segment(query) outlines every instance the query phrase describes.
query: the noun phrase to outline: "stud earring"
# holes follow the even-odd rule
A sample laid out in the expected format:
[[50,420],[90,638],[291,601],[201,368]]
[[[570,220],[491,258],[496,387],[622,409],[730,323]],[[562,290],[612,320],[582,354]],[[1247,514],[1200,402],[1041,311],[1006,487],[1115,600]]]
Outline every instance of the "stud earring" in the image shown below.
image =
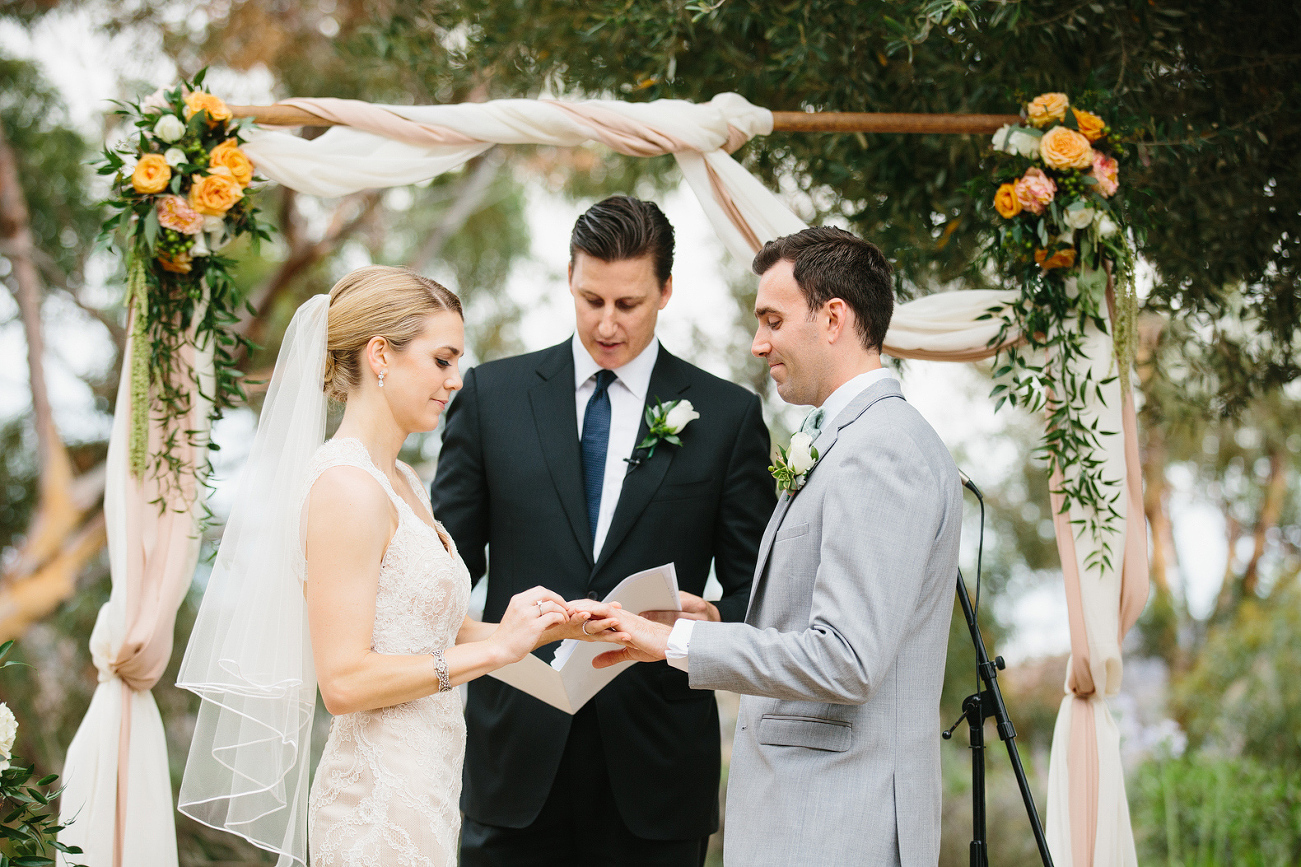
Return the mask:
[[380,388],[384,387],[385,370],[381,370],[378,375],[378,384]]

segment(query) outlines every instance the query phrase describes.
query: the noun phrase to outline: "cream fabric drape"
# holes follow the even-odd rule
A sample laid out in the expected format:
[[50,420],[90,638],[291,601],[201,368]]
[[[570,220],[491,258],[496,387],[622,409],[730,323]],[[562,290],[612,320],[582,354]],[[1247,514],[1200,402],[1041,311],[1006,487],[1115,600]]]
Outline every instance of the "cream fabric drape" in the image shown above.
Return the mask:
[[[87,712],[69,748],[63,774],[65,788],[60,800],[61,841],[84,849],[73,861],[92,867],[177,867],[175,821],[165,732],[151,690],[170,660],[176,612],[190,585],[200,550],[198,519],[200,493],[191,474],[178,488],[159,485],[154,478],[135,479],[130,475],[128,450],[131,403],[130,364],[123,365],[107,461],[105,510],[112,588],[110,600],[101,608],[89,643],[100,680]],[[184,428],[207,436],[209,403],[203,396],[213,394],[213,356],[210,346],[197,350],[190,344],[180,351],[181,365],[197,375],[200,388],[192,394],[190,413],[182,422]],[[203,442],[182,446],[177,458],[193,466],[206,459]],[[149,443],[152,454],[164,441],[164,433],[157,421],[150,421]],[[159,510],[159,497],[167,506]]]

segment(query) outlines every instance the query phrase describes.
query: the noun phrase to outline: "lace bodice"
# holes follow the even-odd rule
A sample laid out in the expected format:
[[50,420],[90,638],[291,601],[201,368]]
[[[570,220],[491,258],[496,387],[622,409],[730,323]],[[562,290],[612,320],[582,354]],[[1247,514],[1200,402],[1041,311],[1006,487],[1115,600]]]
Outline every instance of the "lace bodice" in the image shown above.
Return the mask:
[[[460,818],[458,809],[465,734],[459,693],[446,691],[399,705],[335,717],[311,790],[309,810],[309,844],[312,867],[455,867]],[[344,438],[326,441],[310,463],[308,490],[325,471],[339,465],[360,468],[375,478],[395,505],[400,520],[380,563],[372,640],[375,652],[395,655],[426,654],[452,646],[468,607],[471,580],[452,540],[439,523],[431,526],[397,493],[358,439]],[[427,492],[413,470],[399,462],[402,473],[428,513],[430,505]]]
[[[397,494],[387,477],[375,466],[361,441],[351,438],[328,440],[315,454],[309,469],[309,490],[326,470],[340,466],[356,467],[369,473],[380,484],[397,508],[399,524],[382,559],[376,599],[373,649],[383,654],[426,654],[452,646],[469,604],[470,577],[447,531],[435,521],[436,530],[415,513],[406,500]],[[427,511],[431,511],[428,493],[415,472],[401,461],[397,464]]]

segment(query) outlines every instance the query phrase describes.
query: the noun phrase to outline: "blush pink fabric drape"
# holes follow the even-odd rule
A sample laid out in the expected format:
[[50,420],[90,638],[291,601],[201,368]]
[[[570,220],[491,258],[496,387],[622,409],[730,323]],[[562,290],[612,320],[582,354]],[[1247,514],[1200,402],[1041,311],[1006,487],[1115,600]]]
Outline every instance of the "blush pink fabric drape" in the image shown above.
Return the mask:
[[[198,523],[201,496],[192,469],[205,463],[209,404],[203,396],[212,393],[212,352],[187,343],[179,352],[184,386],[193,391],[188,414],[181,421],[182,429],[200,432],[193,443],[182,435],[172,439],[171,454],[189,468],[174,485],[150,470],[139,480],[129,473],[127,456],[131,410],[130,364],[123,366],[107,465],[105,507],[112,588],[111,600],[102,607],[90,643],[101,680],[89,709],[69,749],[63,777],[66,787],[60,802],[61,821],[73,819],[59,839],[80,846],[85,854],[76,861],[95,867],[175,867],[177,860],[173,806],[164,732],[150,691],[162,675],[171,657],[176,614],[192,580],[201,545]],[[151,455],[164,446],[168,435],[157,418],[150,418],[148,440]]]

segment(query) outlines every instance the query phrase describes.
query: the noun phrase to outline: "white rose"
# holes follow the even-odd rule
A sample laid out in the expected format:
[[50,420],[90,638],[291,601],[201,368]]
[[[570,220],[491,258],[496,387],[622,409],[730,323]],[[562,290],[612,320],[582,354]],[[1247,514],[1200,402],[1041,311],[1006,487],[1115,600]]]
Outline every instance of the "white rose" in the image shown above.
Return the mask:
[[1093,209],[1086,207],[1066,209],[1064,216],[1065,222],[1074,229],[1082,229],[1087,227],[1094,221],[1095,213]]
[[172,114],[164,114],[158,121],[154,128],[154,135],[161,140],[170,143],[177,141],[185,135],[186,126],[179,118]]
[[786,459],[787,464],[797,476],[804,474],[813,468],[816,462],[812,455],[812,449],[813,441],[811,436],[804,432],[798,432],[792,437]]
[[187,162],[188,158],[183,150],[174,147],[166,150],[163,155],[169,166],[175,168],[183,162]]
[[1034,158],[1039,152],[1039,141],[1037,137],[1026,132],[1022,128],[1004,125],[994,134],[993,143],[996,150],[1026,158]]
[[219,250],[228,242],[224,218],[209,215],[204,217],[204,223],[203,228],[206,235],[208,247],[212,250]]
[[205,257],[210,255],[211,253],[205,242],[204,234],[201,232],[195,236],[195,240],[189,252],[192,258]]
[[677,434],[691,421],[700,417],[694,409],[689,400],[680,400],[668,412],[665,419],[665,425],[671,434]]
[[17,722],[11,710],[4,703],[0,703],[0,771],[8,769],[12,753],[11,753],[18,727]]
[[1103,237],[1108,237],[1115,234],[1118,230],[1118,226],[1109,216],[1102,214],[1098,221],[1098,232]]

